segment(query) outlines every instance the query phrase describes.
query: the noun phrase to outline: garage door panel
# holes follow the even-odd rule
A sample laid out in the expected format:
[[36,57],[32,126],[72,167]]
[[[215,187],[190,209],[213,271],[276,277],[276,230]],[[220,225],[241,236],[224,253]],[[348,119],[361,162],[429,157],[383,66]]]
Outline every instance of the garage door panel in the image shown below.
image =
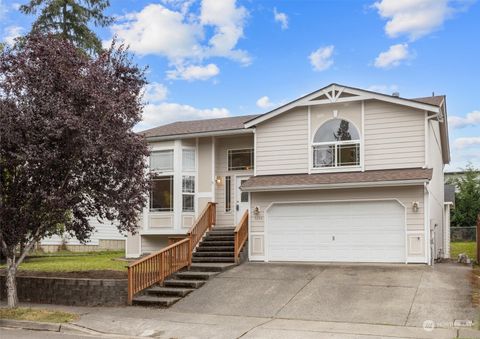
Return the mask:
[[275,261],[341,261],[364,262],[403,262],[405,258],[405,210],[397,201],[363,201],[361,202],[306,203],[297,203],[273,205],[268,211],[267,232],[267,247],[269,260]]

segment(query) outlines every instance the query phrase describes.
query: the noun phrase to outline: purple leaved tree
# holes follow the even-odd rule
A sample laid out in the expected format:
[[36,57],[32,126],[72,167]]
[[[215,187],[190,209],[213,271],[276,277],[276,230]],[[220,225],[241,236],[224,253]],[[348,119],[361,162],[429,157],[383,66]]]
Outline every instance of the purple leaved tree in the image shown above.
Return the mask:
[[8,305],[15,308],[18,302],[15,278],[18,267],[35,243],[46,236],[67,232],[84,242],[94,230],[88,220],[93,217],[116,222],[121,232],[135,232],[138,216],[145,204],[149,183],[145,173],[145,158],[148,154],[146,141],[131,129],[141,119],[142,105],[141,95],[145,80],[144,71],[132,63],[125,48],[113,46],[98,57],[92,58],[67,41],[53,35],[31,34],[11,48],[5,48],[0,54],[0,248],[7,261],[6,274]]

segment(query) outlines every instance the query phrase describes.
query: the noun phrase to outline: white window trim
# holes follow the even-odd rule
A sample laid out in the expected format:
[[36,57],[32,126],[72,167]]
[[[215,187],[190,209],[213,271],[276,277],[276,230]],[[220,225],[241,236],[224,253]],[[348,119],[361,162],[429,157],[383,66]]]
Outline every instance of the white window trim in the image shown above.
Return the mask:
[[[145,209],[148,214],[152,214],[156,215],[163,214],[170,214],[174,213],[175,209],[175,149],[172,144],[172,146],[163,146],[165,147],[155,145],[150,149],[150,153],[154,152],[163,151],[172,151],[174,160],[173,159],[174,166],[173,170],[168,171],[152,170],[150,168],[150,156],[147,157],[148,171],[149,174],[153,174],[159,176],[173,176],[174,185],[173,186],[173,191],[174,195],[173,200],[173,209],[170,211],[158,211],[152,210],[150,206],[151,194],[148,194],[147,200],[147,204]],[[145,224],[148,225],[146,228],[150,228],[149,227],[148,218],[146,220],[144,219]]]
[[[363,138],[363,134],[355,124],[351,121],[342,117],[338,117],[324,121],[316,128],[315,132],[310,136],[309,155],[309,173],[317,173],[340,172],[346,172],[362,170],[364,167],[363,144],[364,146]],[[338,146],[344,144],[358,144],[360,153],[359,160],[359,165],[337,166],[336,151],[335,154],[335,166],[321,167],[314,167],[313,154],[314,147],[317,146],[335,145],[335,150]],[[313,142],[317,131],[326,123],[331,120],[335,120],[336,119],[343,120],[347,121],[354,126],[359,134],[359,139],[339,141],[317,142]]]
[[[186,214],[190,213],[191,214],[195,214],[197,211],[197,190],[198,184],[197,180],[198,158],[197,146],[182,146],[181,151],[182,162],[181,166],[178,171],[176,171],[181,178],[182,184],[180,188],[181,201],[180,212]],[[183,150],[192,150],[195,154],[195,169],[185,170],[183,168]],[[190,176],[194,177],[194,193],[185,193],[183,190],[183,176]],[[183,195],[193,195],[194,206],[193,211],[183,211]]]
[[[226,156],[227,172],[231,173],[232,172],[238,172],[253,171],[255,172],[255,166],[256,168],[255,159],[255,153],[256,155],[255,148],[253,147],[242,147],[240,148],[231,148],[227,149]],[[229,155],[230,151],[240,151],[243,150],[251,150],[253,153],[252,162],[253,160],[252,168],[248,169],[229,169]]]

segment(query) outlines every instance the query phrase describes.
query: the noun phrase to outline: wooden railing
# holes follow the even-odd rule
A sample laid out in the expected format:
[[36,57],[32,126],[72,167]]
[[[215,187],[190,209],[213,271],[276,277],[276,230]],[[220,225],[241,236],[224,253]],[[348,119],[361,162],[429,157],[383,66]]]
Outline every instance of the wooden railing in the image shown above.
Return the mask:
[[191,227],[188,232],[187,235],[191,240],[190,244],[192,253],[193,251],[202,238],[206,231],[210,230],[215,223],[216,217],[216,203],[209,202],[196,221]]
[[149,255],[131,264],[128,268],[128,303],[131,304],[135,294],[157,283],[161,282],[170,275],[191,264],[191,252],[190,239],[186,238],[155,253]]
[[239,223],[236,227],[234,232],[235,236],[234,249],[234,253],[235,261],[238,262],[240,253],[244,245],[248,238],[248,211],[247,209],[242,217],[242,218]]
[[165,248],[157,252],[151,254],[129,265],[128,270],[128,303],[131,304],[135,294],[157,283],[163,282],[165,278],[182,269],[191,265],[192,252],[207,230],[211,229],[216,220],[216,203],[209,202],[199,217],[192,226],[184,239],[169,239],[170,244]]

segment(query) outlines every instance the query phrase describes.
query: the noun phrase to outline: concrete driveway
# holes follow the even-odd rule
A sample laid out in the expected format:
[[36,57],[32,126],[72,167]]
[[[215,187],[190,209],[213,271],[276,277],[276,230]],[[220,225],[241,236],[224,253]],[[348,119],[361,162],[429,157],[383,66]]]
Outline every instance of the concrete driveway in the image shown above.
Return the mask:
[[279,319],[308,320],[331,322],[379,324],[422,327],[425,320],[433,320],[438,327],[451,327],[454,320],[477,320],[476,311],[472,304],[472,292],[470,283],[471,271],[468,267],[452,264],[437,264],[433,268],[422,265],[363,265],[246,263],[221,274],[170,308],[173,312],[256,317]]

